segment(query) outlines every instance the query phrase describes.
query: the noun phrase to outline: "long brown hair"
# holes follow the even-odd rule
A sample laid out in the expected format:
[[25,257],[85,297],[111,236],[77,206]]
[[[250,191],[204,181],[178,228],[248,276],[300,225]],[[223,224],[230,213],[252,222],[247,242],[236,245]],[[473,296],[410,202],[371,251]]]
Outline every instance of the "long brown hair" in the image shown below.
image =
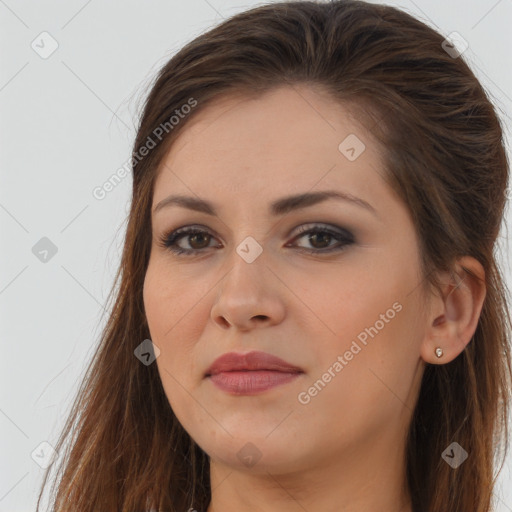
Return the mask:
[[[479,260],[485,271],[486,295],[476,331],[467,348],[449,364],[427,365],[407,439],[407,482],[416,512],[490,512],[499,453],[507,454],[511,379],[510,339],[511,325],[504,283],[493,252],[505,211],[508,166],[501,123],[484,89],[461,56],[452,56],[443,47],[443,36],[406,13],[392,7],[350,0],[328,2],[284,2],[265,5],[237,14],[185,45],[157,74],[143,109],[132,154],[133,192],[122,258],[109,298],[109,318],[56,448],[62,457],[52,490],[54,512],[143,511],[151,509],[184,512],[191,507],[203,512],[210,502],[209,459],[177,421],[164,392],[156,364],[143,365],[133,352],[149,335],[142,292],[151,246],[151,208],[155,176],[162,159],[177,135],[206,104],[225,94],[259,95],[277,86],[307,84],[323,88],[335,101],[361,109],[373,134],[381,142],[387,180],[410,211],[421,245],[422,270],[427,285],[437,289],[436,270],[453,270],[455,259],[466,254]],[[440,456],[454,440],[469,452],[468,460],[453,470]],[[45,474],[38,506],[51,468]]]

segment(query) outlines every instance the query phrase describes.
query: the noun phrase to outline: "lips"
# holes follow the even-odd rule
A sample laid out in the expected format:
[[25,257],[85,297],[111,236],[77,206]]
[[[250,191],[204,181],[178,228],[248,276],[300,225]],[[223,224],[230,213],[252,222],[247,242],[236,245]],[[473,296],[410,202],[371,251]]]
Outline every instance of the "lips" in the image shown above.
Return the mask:
[[205,373],[205,378],[225,372],[248,371],[259,371],[263,370],[287,373],[303,373],[303,370],[299,367],[270,354],[258,351],[254,351],[243,354],[232,352],[224,354],[215,360]]

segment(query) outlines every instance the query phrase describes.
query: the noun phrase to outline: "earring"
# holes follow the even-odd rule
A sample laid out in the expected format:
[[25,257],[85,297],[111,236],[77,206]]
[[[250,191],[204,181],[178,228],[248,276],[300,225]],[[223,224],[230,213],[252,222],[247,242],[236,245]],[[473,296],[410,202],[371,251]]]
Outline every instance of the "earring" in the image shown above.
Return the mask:
[[442,357],[443,353],[443,352],[442,348],[438,347],[435,349],[435,353],[438,358]]

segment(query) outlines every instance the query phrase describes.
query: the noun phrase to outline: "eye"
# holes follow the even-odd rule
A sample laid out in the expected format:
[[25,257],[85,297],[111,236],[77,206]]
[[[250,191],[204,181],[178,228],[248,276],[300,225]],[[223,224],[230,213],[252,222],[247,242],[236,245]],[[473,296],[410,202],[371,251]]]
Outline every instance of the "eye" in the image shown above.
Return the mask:
[[[208,243],[212,236],[208,231],[197,227],[188,227],[184,228],[180,228],[164,235],[160,241],[160,245],[166,248],[172,252],[179,255],[192,255],[208,247]],[[192,247],[191,249],[182,247],[177,243],[183,239],[187,240]]]
[[[312,244],[313,248],[303,247],[297,247],[298,251],[318,254],[344,250],[345,247],[354,243],[354,238],[352,234],[345,229],[336,227],[336,229],[315,224],[302,226],[298,229],[298,235],[294,237],[293,241],[305,238],[306,242]],[[183,227],[165,234],[160,239],[159,245],[167,249],[177,255],[196,255],[208,248],[213,236],[208,230],[195,226]],[[191,247],[184,247],[178,243],[183,240]],[[337,242],[334,246],[330,244],[333,240]],[[286,247],[293,247],[293,245],[287,244]]]
[[[294,240],[304,238],[308,235],[306,242],[313,245],[313,249],[305,247],[299,247],[299,250],[311,253],[325,253],[343,250],[345,247],[354,243],[354,237],[352,233],[342,228],[330,229],[332,228],[314,224],[302,226],[298,229],[299,235],[294,238]],[[334,240],[338,242],[334,246],[329,244]]]

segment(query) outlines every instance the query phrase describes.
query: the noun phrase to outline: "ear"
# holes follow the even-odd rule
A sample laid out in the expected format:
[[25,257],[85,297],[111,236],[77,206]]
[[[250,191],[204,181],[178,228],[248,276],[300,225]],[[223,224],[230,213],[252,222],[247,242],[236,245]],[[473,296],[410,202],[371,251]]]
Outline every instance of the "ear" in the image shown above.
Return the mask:
[[[452,361],[463,351],[472,338],[477,327],[484,300],[486,295],[485,272],[481,264],[473,257],[465,256],[458,259],[454,273],[441,273],[441,282],[445,281],[441,288],[441,295],[432,296],[432,302],[425,336],[420,349],[421,358],[426,362],[432,364],[442,364]],[[442,357],[437,357],[435,352],[438,347],[442,349],[443,353]]]

